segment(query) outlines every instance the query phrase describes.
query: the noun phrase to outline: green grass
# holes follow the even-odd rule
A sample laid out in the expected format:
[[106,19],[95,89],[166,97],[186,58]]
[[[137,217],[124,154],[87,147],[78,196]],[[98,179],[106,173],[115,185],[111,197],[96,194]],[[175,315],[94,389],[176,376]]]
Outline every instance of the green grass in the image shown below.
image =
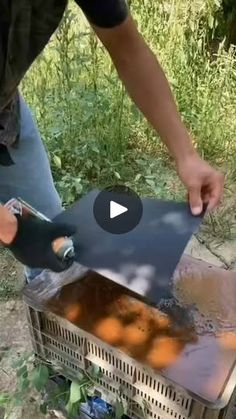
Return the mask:
[[[71,6],[58,31],[43,54],[33,66],[23,83],[23,91],[37,118],[42,136],[48,148],[55,180],[64,202],[70,203],[95,185],[100,187],[118,182],[125,183],[134,188],[139,193],[177,199],[183,198],[185,193],[179,182],[165,149],[154,132],[142,117],[125,93],[107,53],[92,33],[76,6]],[[151,2],[147,0],[131,0],[131,9],[141,31],[147,41],[159,58],[169,78],[183,118],[193,137],[200,154],[213,163],[229,171],[235,161],[236,151],[235,133],[236,129],[235,111],[236,107],[236,60],[233,48],[226,52],[222,43],[213,57],[210,51],[210,44],[216,24],[214,17],[218,7],[216,0],[198,0],[194,2],[187,0],[171,0],[163,2]]]

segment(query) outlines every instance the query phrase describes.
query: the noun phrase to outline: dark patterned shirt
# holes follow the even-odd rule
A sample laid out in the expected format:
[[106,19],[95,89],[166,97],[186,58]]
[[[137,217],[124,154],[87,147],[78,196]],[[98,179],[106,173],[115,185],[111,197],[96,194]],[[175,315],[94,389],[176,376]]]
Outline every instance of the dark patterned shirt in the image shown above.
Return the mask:
[[[17,140],[19,132],[19,105],[17,87],[27,71],[35,59],[47,44],[51,36],[58,26],[63,15],[67,4],[67,0],[0,0],[0,146],[0,155],[3,146],[9,147],[17,144]],[[100,27],[109,28],[116,26],[124,21],[128,13],[126,2],[125,0],[75,0],[78,5],[83,11],[91,23]]]

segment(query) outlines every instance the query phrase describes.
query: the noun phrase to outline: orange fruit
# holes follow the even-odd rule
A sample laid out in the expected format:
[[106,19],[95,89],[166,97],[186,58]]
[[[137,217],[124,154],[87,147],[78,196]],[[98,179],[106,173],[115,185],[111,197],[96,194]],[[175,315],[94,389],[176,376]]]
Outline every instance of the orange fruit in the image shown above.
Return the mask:
[[78,303],[74,303],[72,304],[68,304],[64,309],[64,317],[68,320],[73,323],[78,322],[81,315],[81,307]]
[[231,350],[235,350],[236,348],[236,332],[222,332],[219,336],[220,340],[220,344],[226,349]]
[[134,321],[135,319],[141,315],[144,305],[141,303],[125,295],[121,295],[118,299],[113,302],[110,307],[110,313],[116,313],[116,315],[126,322]]
[[183,346],[183,343],[177,339],[165,336],[161,336],[163,337],[156,338],[153,343],[152,347],[147,356],[146,362],[153,368],[158,369],[165,368],[169,366],[175,362],[177,358],[180,353]]
[[123,332],[123,328],[122,324],[117,318],[113,317],[108,317],[99,321],[95,326],[93,330],[94,334],[102,340],[112,345],[117,344],[121,341]]
[[166,315],[161,313],[156,316],[155,317],[155,323],[156,327],[160,330],[166,330],[170,329],[171,325],[171,323],[170,318]]
[[133,345],[135,346],[142,345],[146,342],[149,336],[149,333],[146,327],[145,329],[139,327],[137,323],[133,323],[125,327],[123,333],[123,338],[124,346],[129,345],[127,346]]

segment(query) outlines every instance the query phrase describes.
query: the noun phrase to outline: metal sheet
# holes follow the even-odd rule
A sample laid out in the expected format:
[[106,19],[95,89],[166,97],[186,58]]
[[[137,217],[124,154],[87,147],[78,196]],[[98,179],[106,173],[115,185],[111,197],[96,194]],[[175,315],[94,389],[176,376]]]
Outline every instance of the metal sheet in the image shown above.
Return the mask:
[[163,298],[168,298],[172,297],[171,284],[171,277],[192,234],[196,232],[202,220],[202,216],[196,217],[192,216],[187,203],[179,203],[146,198],[142,198],[143,208],[143,214],[140,222],[134,230],[124,234],[112,234],[105,231],[98,225],[94,217],[93,210],[94,201],[99,193],[98,189],[93,191],[55,218],[55,220],[75,224],[77,228],[76,238],[78,243],[76,260],[81,264],[145,297],[151,302],[157,304]]

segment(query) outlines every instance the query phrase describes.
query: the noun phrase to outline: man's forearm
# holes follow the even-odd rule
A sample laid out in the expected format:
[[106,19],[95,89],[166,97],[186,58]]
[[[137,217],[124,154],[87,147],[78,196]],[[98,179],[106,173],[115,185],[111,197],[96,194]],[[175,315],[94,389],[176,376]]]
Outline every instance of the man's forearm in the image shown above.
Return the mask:
[[167,80],[161,67],[156,58],[138,32],[133,22],[130,23],[131,17],[123,24],[123,28],[116,29],[119,33],[113,42],[103,34],[101,38],[108,50],[118,71],[120,77],[124,83],[131,97],[158,133],[172,155],[177,161],[181,160],[190,154],[194,154],[194,149],[187,131],[182,121],[176,106],[175,101]]
[[2,206],[0,206],[0,241],[5,243],[6,244],[10,244],[14,238],[17,230],[17,220],[15,216],[10,213],[10,211]]

